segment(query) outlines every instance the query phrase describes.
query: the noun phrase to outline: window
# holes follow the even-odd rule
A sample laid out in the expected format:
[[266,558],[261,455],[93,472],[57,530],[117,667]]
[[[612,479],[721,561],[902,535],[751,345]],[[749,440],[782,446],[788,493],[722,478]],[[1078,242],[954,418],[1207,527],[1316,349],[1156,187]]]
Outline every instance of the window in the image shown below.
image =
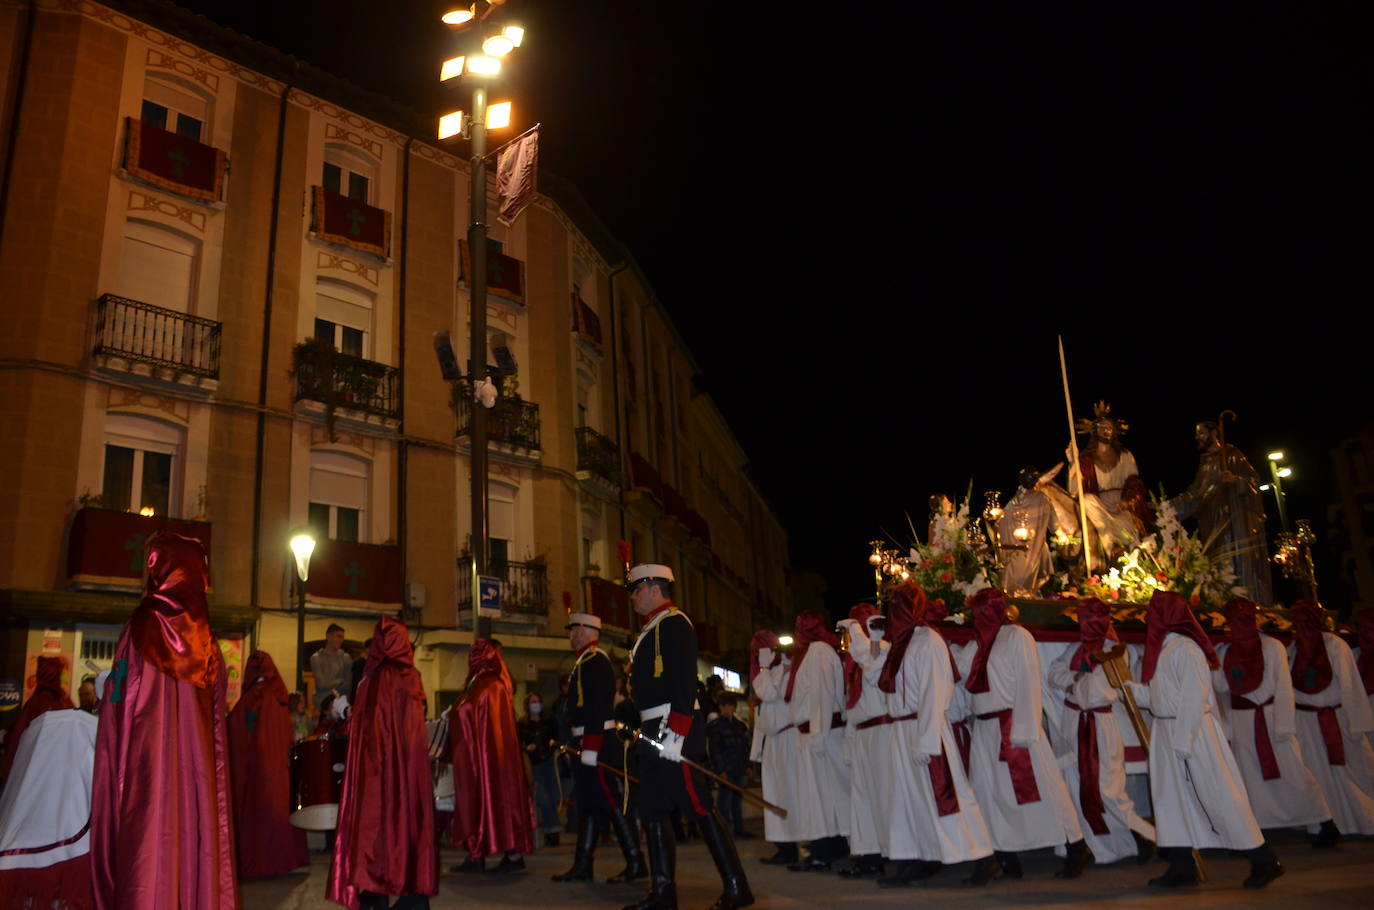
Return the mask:
[[490,545],[490,562],[494,567],[509,562],[511,546],[516,536],[516,499],[519,488],[505,483],[490,482],[488,494],[489,505],[488,516],[488,529]]
[[183,431],[161,421],[123,414],[107,414],[103,462],[102,503],[107,508],[168,517],[179,504],[176,476]]
[[309,523],[319,537],[348,542],[366,542],[364,519],[367,511],[369,464],[364,460],[340,453],[330,452],[314,452],[311,458],[309,501]]
[[125,226],[119,282],[119,295],[149,304],[184,313],[192,311],[199,246],[198,242],[174,230],[148,222],[129,220]]
[[209,112],[208,101],[172,80],[156,76],[150,76],[145,83],[144,94],[140,116],[142,120],[189,139],[200,142],[206,142],[205,127]]
[[345,146],[326,144],[322,183],[325,189],[366,204],[371,204],[371,191],[377,172],[376,163],[368,157]]
[[342,353],[361,358],[370,357],[370,334],[373,310],[372,296],[347,284],[330,281],[320,281],[317,287],[314,338],[332,343]]

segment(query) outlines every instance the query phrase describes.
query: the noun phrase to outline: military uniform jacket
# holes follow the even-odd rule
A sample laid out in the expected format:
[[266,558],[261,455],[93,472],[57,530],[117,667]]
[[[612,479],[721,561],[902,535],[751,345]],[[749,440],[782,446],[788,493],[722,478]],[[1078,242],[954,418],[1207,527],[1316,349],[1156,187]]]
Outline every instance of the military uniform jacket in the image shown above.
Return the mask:
[[690,619],[671,602],[651,616],[632,650],[630,680],[633,697],[641,715],[641,730],[653,738],[664,724],[686,738],[683,755],[694,760],[701,760],[706,750],[704,723],[698,719],[697,690],[697,637]]
[[581,737],[580,748],[597,750],[599,761],[618,767],[622,765],[623,753],[616,735],[613,714],[615,687],[615,671],[609,656],[593,643],[580,653],[572,670],[568,698],[568,716],[573,737]]

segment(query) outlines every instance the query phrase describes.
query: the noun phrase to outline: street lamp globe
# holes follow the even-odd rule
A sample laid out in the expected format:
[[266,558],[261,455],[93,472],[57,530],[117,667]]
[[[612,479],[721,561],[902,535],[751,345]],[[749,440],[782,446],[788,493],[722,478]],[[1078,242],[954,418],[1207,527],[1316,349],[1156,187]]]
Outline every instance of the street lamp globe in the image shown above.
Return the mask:
[[309,566],[310,560],[316,545],[316,541],[310,529],[303,529],[294,533],[290,540],[289,545],[295,559],[298,576],[302,583],[308,580]]

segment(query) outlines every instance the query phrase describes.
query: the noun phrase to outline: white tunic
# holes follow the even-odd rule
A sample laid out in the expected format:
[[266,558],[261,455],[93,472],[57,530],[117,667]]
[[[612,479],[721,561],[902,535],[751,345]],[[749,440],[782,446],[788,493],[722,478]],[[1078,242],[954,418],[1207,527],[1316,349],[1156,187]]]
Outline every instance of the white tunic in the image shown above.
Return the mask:
[[[1358,664],[1358,662],[1362,655],[1362,649],[1358,647],[1352,649],[1352,654]],[[1374,693],[1367,693],[1367,699],[1371,707],[1371,714],[1374,714]],[[1374,743],[1374,729],[1365,736]]]
[[860,723],[887,715],[887,698],[877,685],[890,645],[885,641],[871,643],[858,628],[851,627],[850,655],[864,671],[861,696],[855,706],[848,710],[846,731],[851,777],[850,830],[850,853],[861,856],[876,854],[887,855],[888,821],[892,784],[890,745],[892,726],[883,722],[860,730]]
[[[1332,682],[1322,691],[1310,694],[1294,690],[1297,706],[1334,707],[1344,747],[1345,765],[1332,765],[1321,732],[1318,712],[1298,709],[1296,717],[1297,736],[1306,763],[1321,787],[1337,828],[1344,834],[1374,834],[1374,751],[1367,734],[1374,730],[1374,714],[1366,697],[1351,648],[1335,634],[1322,633],[1333,672]],[[1290,645],[1290,657],[1296,649]]]
[[1010,745],[1026,749],[1039,799],[1019,804],[1009,763],[1002,761],[1002,720],[997,716],[973,721],[970,777],[998,851],[1016,852],[1078,841],[1083,837],[1077,814],[1042,726],[1042,676],[1035,642],[1029,631],[1018,625],[1006,624],[997,632],[987,664],[989,691],[971,693],[973,714],[983,716],[1010,709]]
[[[917,713],[916,719],[894,722],[889,742],[892,772],[892,800],[889,821],[888,858],[895,860],[925,860],[951,864],[988,857],[994,851],[985,819],[966,776],[946,713],[956,694],[946,645],[938,633],[928,627],[915,628],[895,680],[895,692],[887,694],[888,712],[895,718]],[[928,763],[943,752],[948,765],[960,811],[940,816]]]
[[[1279,641],[1261,632],[1264,668],[1261,684],[1241,697],[1260,706],[1280,776],[1265,781],[1258,753],[1255,709],[1233,707],[1230,688],[1221,669],[1213,671],[1213,681],[1234,756],[1242,774],[1251,807],[1261,828],[1313,826],[1333,817],[1316,779],[1305,763],[1296,736],[1295,703],[1286,651]],[[1230,644],[1218,646],[1218,654],[1223,658]]]
[[850,773],[845,761],[845,728],[832,723],[836,714],[842,714],[844,705],[842,663],[835,649],[826,643],[817,641],[810,644],[795,677],[790,707],[790,718],[800,732],[798,804],[799,824],[803,825],[801,839],[808,841],[838,835],[848,836],[850,829]]
[[753,688],[761,703],[756,710],[750,759],[761,763],[764,800],[789,810],[789,816],[785,819],[771,811],[764,811],[765,839],[775,843],[790,843],[804,839],[798,832],[798,777],[797,756],[800,748],[798,734],[790,719],[790,711],[784,700],[787,666],[781,663],[775,667],[761,670],[754,680]]
[[1149,706],[1153,713],[1149,761],[1151,786],[1159,846],[1250,850],[1263,844],[1263,838],[1250,806],[1243,780],[1218,718],[1207,662],[1200,647],[1188,637],[1171,632],[1165,637],[1154,675],[1148,686],[1132,686],[1138,702]]
[[1084,709],[1113,708],[1120,694],[1108,681],[1100,665],[1076,680],[1070,661],[1078,646],[1074,645],[1050,664],[1047,677],[1051,685],[1067,694],[1062,710],[1060,726],[1065,740],[1059,759],[1069,794],[1078,812],[1084,837],[1099,864],[1111,863],[1138,854],[1132,831],[1151,841],[1156,837],[1154,826],[1141,819],[1126,789],[1127,780],[1124,759],[1124,744],[1113,711],[1094,713],[1098,759],[1098,784],[1103,806],[1102,820],[1108,829],[1105,834],[1097,834],[1083,812],[1078,761],[1078,726]]
[[97,725],[97,717],[79,709],[50,710],[38,716],[26,729],[18,747],[9,778],[0,802],[0,852],[15,850],[31,851],[0,857],[0,869],[42,868],[87,854],[91,845],[89,831],[83,832],[90,821],[93,766]]

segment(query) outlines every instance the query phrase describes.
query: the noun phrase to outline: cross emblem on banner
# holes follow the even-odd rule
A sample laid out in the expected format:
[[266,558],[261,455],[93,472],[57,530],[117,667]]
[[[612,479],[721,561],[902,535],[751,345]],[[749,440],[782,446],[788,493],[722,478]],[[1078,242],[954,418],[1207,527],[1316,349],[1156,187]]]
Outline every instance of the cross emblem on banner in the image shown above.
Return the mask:
[[123,549],[132,553],[129,570],[133,573],[141,575],[142,571],[142,558],[147,536],[142,533],[137,533],[123,543]]
[[181,147],[173,147],[168,153],[168,157],[173,162],[172,167],[173,175],[178,178],[183,176],[185,166],[189,164],[191,160]]
[[362,224],[366,221],[366,215],[357,209],[350,209],[345,216],[350,223],[350,233],[354,236],[360,236]]
[[350,560],[344,571],[345,575],[349,576],[348,591],[349,595],[355,595],[359,593],[360,588],[359,581],[366,576],[365,570],[360,566],[356,560]]

